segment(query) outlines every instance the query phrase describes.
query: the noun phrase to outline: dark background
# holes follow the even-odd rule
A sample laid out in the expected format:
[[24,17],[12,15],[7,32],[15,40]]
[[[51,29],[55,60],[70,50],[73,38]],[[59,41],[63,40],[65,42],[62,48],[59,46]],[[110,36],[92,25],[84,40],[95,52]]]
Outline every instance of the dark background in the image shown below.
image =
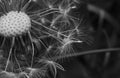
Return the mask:
[[[82,51],[98,49],[111,48],[119,48],[120,46],[120,10],[120,0],[87,0],[83,3],[85,5],[81,5],[85,7],[83,10],[89,15],[87,15],[88,19],[87,21],[88,21],[87,25],[90,27],[91,35],[93,38],[94,39],[91,45],[84,44],[80,45],[82,46]],[[61,71],[58,72],[58,78],[120,78],[120,55],[119,51],[115,51],[113,52],[97,53],[95,54],[80,56],[74,58],[70,58],[69,60],[64,61],[63,66],[66,70],[65,72]],[[89,5],[91,5],[95,7],[95,10],[93,7],[91,11]],[[103,14],[100,13],[105,13],[105,15]],[[92,11],[93,10],[95,11]],[[81,49],[80,50],[81,52]]]

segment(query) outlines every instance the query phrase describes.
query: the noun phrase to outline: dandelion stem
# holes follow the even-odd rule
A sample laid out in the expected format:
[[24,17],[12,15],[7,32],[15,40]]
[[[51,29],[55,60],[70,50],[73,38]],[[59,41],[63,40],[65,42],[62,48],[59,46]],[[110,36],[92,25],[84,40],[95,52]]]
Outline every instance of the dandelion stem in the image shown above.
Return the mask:
[[1,49],[3,47],[6,40],[6,38],[5,36],[0,47]]
[[14,55],[14,56],[17,63],[21,73],[22,71],[22,70],[19,63],[17,58],[16,57],[15,53],[16,54],[15,52]]
[[50,9],[46,10],[42,12],[39,12],[42,10],[40,10],[36,12],[29,12],[31,17],[36,15],[42,17],[46,15],[48,15],[56,12],[60,13],[58,9]]
[[25,47],[25,44],[23,40],[22,36],[20,36],[20,40],[23,46]]
[[31,66],[32,68],[34,57],[34,46],[31,34],[28,30],[28,34],[31,41],[32,47],[32,55]]
[[10,60],[9,60],[12,53],[13,48],[15,41],[15,37],[13,37],[12,40],[12,44],[10,49],[9,54],[6,65],[5,70],[6,71]]
[[100,53],[111,52],[116,51],[120,51],[120,48],[109,48],[107,49],[102,49],[94,50],[84,51],[76,53],[69,54],[57,56],[50,58],[49,59],[57,60],[58,59],[66,58],[78,56],[92,54]]
[[3,14],[7,15],[7,12],[3,3],[1,1],[0,3],[0,7],[2,10]]
[[59,13],[59,11],[54,11],[50,12],[39,15],[41,17],[43,17],[53,13]]
[[27,9],[29,5],[32,0],[29,0],[24,6],[21,10],[23,12]]
[[34,21],[34,23],[39,25],[49,30],[57,33],[58,32],[54,30],[49,28],[48,27],[44,25],[39,22],[35,21],[37,20],[32,20],[33,23]]
[[43,45],[47,50],[47,46],[40,40],[42,39],[38,39]]
[[[41,42],[46,49],[47,49],[47,47],[42,41],[39,37],[37,40]],[[38,29],[34,27],[33,27],[35,30],[39,31],[39,29]],[[37,35],[35,33],[31,31],[34,35],[35,36]],[[47,37],[48,37],[48,36],[47,35]]]
[[10,11],[10,7],[9,2],[8,0],[3,0],[2,2],[5,7],[6,12],[9,12]]
[[[37,20],[32,20],[34,23],[39,25],[45,28],[46,29],[47,29],[54,32],[54,33],[58,33],[58,31],[52,29],[47,27],[47,26],[44,25],[39,22],[35,21]],[[62,35],[66,37],[69,37],[61,33],[59,34]]]

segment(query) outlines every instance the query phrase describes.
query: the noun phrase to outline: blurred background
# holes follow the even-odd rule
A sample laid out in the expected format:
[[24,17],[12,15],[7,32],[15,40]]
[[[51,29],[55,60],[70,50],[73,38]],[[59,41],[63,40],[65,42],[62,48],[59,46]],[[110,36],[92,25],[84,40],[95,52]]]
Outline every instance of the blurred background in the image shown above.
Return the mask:
[[[80,25],[82,25],[79,27],[81,27],[86,35],[83,41],[87,41],[80,44],[73,44],[73,49],[78,52],[77,53],[93,50],[105,49],[116,48],[120,48],[120,0],[73,0],[76,1],[76,6],[70,13],[71,17],[72,16],[78,17],[83,20]],[[62,65],[66,71],[62,71],[58,69],[57,76],[57,78],[120,78],[120,52],[118,51],[104,51],[106,52],[97,53],[82,55],[76,57],[72,57],[65,59],[60,60],[60,65]],[[1,64],[4,64],[4,59],[3,58]],[[54,0],[47,0],[45,1],[50,1],[52,2]],[[38,7],[37,5],[33,3],[36,7]],[[35,10],[40,8],[36,8],[32,10]],[[38,2],[39,4],[39,1],[43,1],[42,0],[38,0]],[[43,7],[45,6],[41,5],[39,5]],[[50,19],[50,17],[46,18],[49,19]],[[49,43],[52,43],[49,41],[48,39]],[[22,58],[22,56],[19,57]],[[37,0],[33,0],[35,1]],[[4,66],[6,65],[2,65]]]
[[[85,14],[85,18],[87,19],[87,23],[86,24],[89,28],[90,33],[89,33],[92,37],[93,39],[90,41],[93,43],[87,44],[83,44],[79,45],[80,49],[80,51],[92,50],[96,49],[100,50],[99,49],[119,48],[120,46],[120,0],[84,0],[81,6],[79,7],[82,7],[83,14]],[[91,54],[80,56],[74,58],[70,58],[70,59],[63,62],[63,66],[66,70],[65,72],[59,71],[58,74],[58,78],[120,78],[120,55],[119,51],[115,51],[113,52],[109,52],[101,53]],[[81,8],[78,8],[77,11],[81,11]],[[75,44],[74,46],[76,46]]]

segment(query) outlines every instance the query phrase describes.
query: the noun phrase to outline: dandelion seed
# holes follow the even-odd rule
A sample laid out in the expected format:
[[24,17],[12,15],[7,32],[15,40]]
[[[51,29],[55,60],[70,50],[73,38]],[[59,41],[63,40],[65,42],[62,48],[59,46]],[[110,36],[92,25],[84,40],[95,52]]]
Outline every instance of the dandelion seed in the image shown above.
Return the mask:
[[59,51],[64,54],[65,52],[65,54],[69,53],[74,52],[74,50],[72,46],[72,43],[82,43],[82,41],[76,38],[74,38],[74,32],[73,31],[75,30],[71,31],[68,35],[67,37],[67,35],[62,39],[62,43],[60,47],[57,47],[61,50]]
[[11,72],[2,71],[1,73],[0,71],[0,78],[17,78],[16,74],[15,74]]
[[33,2],[37,2],[37,0],[32,0]]
[[47,69],[43,67],[39,68],[26,68],[27,71],[29,71],[28,74],[29,77],[32,78],[38,78],[45,77],[46,71]]
[[[61,0],[63,1],[55,0],[40,0],[40,4],[38,0],[0,0],[0,51],[2,50],[5,55],[6,56],[0,56],[6,59],[7,59],[6,63],[4,67],[6,69],[0,69],[5,71],[8,77],[9,76],[15,78],[27,77],[28,78],[38,78],[46,75],[46,71],[50,69],[54,76],[55,78],[57,73],[57,68],[63,70],[64,70],[64,68],[54,60],[51,59],[53,55],[61,55],[61,52],[63,53],[65,52],[66,54],[72,50],[72,43],[79,43],[83,42],[81,40],[74,37],[74,33],[70,33],[73,28],[75,28],[76,21],[77,23],[79,19],[76,18],[69,14],[72,8],[73,9],[77,7],[73,6],[72,7],[73,2],[70,0]],[[9,64],[9,62],[13,62],[13,70],[9,70],[11,73],[8,72]],[[50,39],[48,38],[53,38],[54,43],[49,44],[42,42],[45,40],[49,40],[45,42],[51,42],[49,41]],[[44,63],[46,68],[41,67],[39,66],[35,66],[35,64],[43,65],[42,64]],[[60,52],[56,52],[58,46],[59,48],[60,46]],[[25,58],[23,61],[20,56],[24,56]],[[41,58],[39,62],[36,59]],[[34,10],[36,7],[40,9]],[[31,4],[36,4],[35,7]],[[57,44],[59,43],[60,45]]]
[[47,60],[47,58],[44,59],[40,59],[39,62],[40,63],[44,63],[47,68],[51,70],[50,71],[54,76],[54,78],[56,78],[57,73],[57,69],[59,69],[63,71],[64,71],[66,70],[62,67],[63,66],[51,60]]
[[25,72],[20,72],[17,76],[17,78],[30,78],[28,74]]

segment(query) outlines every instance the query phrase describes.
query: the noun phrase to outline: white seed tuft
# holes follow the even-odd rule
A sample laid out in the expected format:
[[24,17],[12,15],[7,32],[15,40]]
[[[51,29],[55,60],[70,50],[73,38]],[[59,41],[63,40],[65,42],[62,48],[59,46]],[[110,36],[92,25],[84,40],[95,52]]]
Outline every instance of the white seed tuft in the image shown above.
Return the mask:
[[12,11],[8,13],[7,14],[0,17],[0,34],[4,36],[11,36],[22,35],[20,34],[24,33],[30,29],[31,25],[30,17],[26,14],[24,12]]

